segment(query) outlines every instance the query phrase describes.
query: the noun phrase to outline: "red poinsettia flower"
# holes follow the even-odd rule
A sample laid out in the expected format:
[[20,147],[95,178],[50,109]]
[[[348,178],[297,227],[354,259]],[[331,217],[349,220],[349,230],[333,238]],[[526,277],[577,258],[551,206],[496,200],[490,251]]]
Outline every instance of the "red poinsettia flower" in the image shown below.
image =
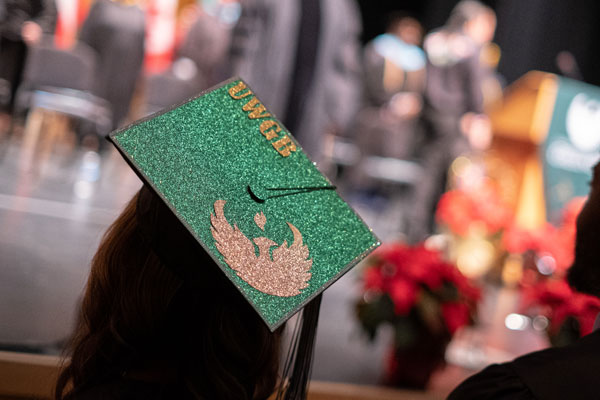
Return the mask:
[[[480,297],[480,292],[454,265],[447,262],[442,259],[440,252],[428,249],[424,245],[410,246],[400,243],[385,245],[378,249],[370,259],[372,263],[364,272],[364,289],[388,295],[394,305],[395,315],[407,316],[419,301],[424,290],[428,291],[428,298],[435,298],[439,303],[439,311],[450,333],[470,322],[471,311]],[[456,297],[449,301],[447,296],[442,299],[442,293],[448,296],[447,290],[444,285],[450,285],[456,289]],[[444,309],[443,304],[452,304]]]
[[443,275],[439,273],[442,262],[438,253],[427,249],[422,244],[411,249],[411,257],[404,264],[401,273],[415,281],[421,283],[434,290],[439,288],[441,286]]
[[513,223],[507,227],[502,236],[502,246],[507,252],[515,254],[521,254],[531,249],[536,245],[531,231],[520,227],[516,224]]
[[450,334],[454,334],[458,329],[466,325],[470,322],[470,311],[469,307],[466,303],[462,302],[450,302],[442,304],[441,309],[442,316],[448,330]]
[[573,317],[578,321],[581,336],[591,333],[595,319],[600,311],[600,299],[594,296],[580,293],[572,290],[565,280],[547,279],[529,287],[525,287],[523,293],[522,306],[526,309],[537,307],[544,307],[551,323],[550,328],[551,333],[556,333],[568,317]]
[[390,296],[394,304],[396,314],[400,315],[404,315],[408,314],[416,302],[418,286],[414,282],[404,278],[400,278],[393,281],[390,286]]
[[470,280],[463,275],[457,268],[450,264],[446,264],[445,267],[446,275],[448,282],[452,283],[457,289],[460,295],[466,300],[472,302],[478,301],[481,297],[481,293],[480,289],[473,285]]
[[512,210],[502,199],[497,185],[491,179],[486,179],[482,185],[474,192],[474,198],[476,205],[477,215],[485,225],[488,233],[493,234],[505,228],[509,222],[513,219],[513,214]]
[[555,261],[557,273],[562,274],[572,264],[574,257],[574,240],[575,242],[574,229],[570,234],[571,228],[555,227],[548,223],[534,233],[534,241],[532,248],[540,255],[550,255]]
[[436,213],[436,219],[440,222],[448,226],[449,229],[459,235],[463,235],[467,234],[472,222],[477,219],[473,202],[466,192],[458,190],[452,190],[443,194],[438,203]]
[[364,283],[365,289],[372,290],[382,291],[385,287],[385,280],[383,276],[380,268],[374,267],[370,267],[365,270],[364,275]]
[[524,307],[529,307],[536,304],[550,306],[551,308],[560,306],[569,300],[573,293],[566,281],[562,280],[553,280],[548,280],[542,281],[530,287],[524,289],[522,294],[523,298],[522,302]]
[[412,281],[425,284],[432,288],[438,287],[441,283],[441,278],[436,270],[436,263],[439,263],[439,256],[434,253],[427,250],[422,246],[410,247],[403,244],[396,244],[392,245],[384,246],[376,252],[375,256],[377,260],[378,266],[382,271],[382,275],[390,280],[409,278]]
[[490,179],[486,179],[479,185],[475,188],[454,190],[444,193],[437,206],[436,215],[436,219],[441,223],[447,226],[453,232],[462,236],[466,235],[469,231],[473,224],[478,223],[485,228],[488,234],[494,234],[503,229],[512,221],[513,217],[512,209],[501,199],[500,192],[494,182]]
[[586,200],[586,197],[577,197],[572,200],[565,206],[562,217],[561,223],[558,227],[548,223],[535,230],[529,230],[521,228],[514,224],[507,228],[503,233],[502,242],[503,246],[508,253],[521,254],[529,250],[535,252],[538,257],[550,256],[555,266],[554,274],[558,276],[563,276],[568,268],[572,265],[574,258],[574,250],[576,231],[576,219]]

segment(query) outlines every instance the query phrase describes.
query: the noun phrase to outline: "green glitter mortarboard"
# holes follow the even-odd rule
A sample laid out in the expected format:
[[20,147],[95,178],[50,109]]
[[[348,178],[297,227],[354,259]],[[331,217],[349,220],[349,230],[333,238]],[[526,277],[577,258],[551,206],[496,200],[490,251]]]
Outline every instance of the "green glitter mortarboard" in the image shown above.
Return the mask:
[[241,79],[231,79],[174,108],[155,114],[111,134],[109,138],[145,183],[155,191],[251,304],[273,331],[379,245],[379,241],[359,217],[339,196],[330,182],[322,175],[282,124],[266,109],[247,85]]

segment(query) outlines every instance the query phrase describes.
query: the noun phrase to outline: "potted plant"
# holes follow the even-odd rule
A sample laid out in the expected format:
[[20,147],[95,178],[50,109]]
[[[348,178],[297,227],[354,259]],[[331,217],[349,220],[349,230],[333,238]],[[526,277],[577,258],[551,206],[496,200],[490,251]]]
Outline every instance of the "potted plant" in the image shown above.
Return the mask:
[[401,243],[393,243],[383,246],[370,257],[364,270],[364,291],[356,307],[358,319],[369,337],[374,340],[378,329],[383,324],[390,324],[394,331],[394,341],[390,347],[384,382],[389,385],[424,389],[432,373],[444,363],[445,350],[452,336],[462,327],[473,323],[477,303],[480,297],[480,291],[452,264],[444,260],[440,252],[428,249],[423,245],[411,246]]

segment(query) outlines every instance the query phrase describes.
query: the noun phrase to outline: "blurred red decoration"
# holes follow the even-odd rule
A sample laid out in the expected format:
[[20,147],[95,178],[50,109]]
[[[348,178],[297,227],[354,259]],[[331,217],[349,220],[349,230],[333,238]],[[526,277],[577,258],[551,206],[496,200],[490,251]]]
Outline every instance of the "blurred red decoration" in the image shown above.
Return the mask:
[[560,346],[568,344],[580,337],[592,332],[596,316],[600,313],[600,299],[594,296],[580,293],[573,291],[564,279],[548,279],[537,282],[533,285],[523,287],[523,301],[522,305],[524,312],[533,313],[548,318],[549,324],[547,332],[552,344]]
[[523,255],[524,272],[521,280],[522,296],[521,312],[534,316],[541,316],[547,318],[549,323],[546,331],[551,342],[555,347],[570,344],[579,338],[592,332],[595,319],[600,311],[600,298],[573,291],[565,280],[566,272],[573,262],[576,232],[576,219],[586,201],[586,197],[576,197],[567,204],[562,213],[562,217],[558,226],[548,223],[540,229],[533,231],[522,230],[514,225],[504,231],[502,242],[506,252]]
[[437,222],[447,226],[450,231],[458,235],[463,236],[467,235],[475,223],[484,227],[487,234],[492,235],[497,233],[506,227],[513,220],[513,212],[509,205],[502,200],[498,186],[490,179],[485,179],[475,188],[468,188],[451,190],[443,194],[437,206],[436,215]]
[[[474,322],[474,317],[480,292],[454,265],[444,260],[438,251],[430,250],[421,245],[412,247],[401,243],[395,243],[382,246],[369,258],[368,265],[364,271],[364,293],[357,305],[357,314],[362,326],[372,340],[381,324],[390,324],[394,330],[395,337],[386,372],[386,383],[391,385],[418,388],[424,388],[432,372],[443,363],[445,348],[454,333],[461,328]],[[418,367],[413,360],[420,359]]]
[[508,253],[517,254],[522,254],[528,252],[532,253],[537,257],[549,256],[555,261],[555,268],[551,274],[558,276],[563,276],[571,265],[574,258],[574,250],[576,230],[576,219],[586,200],[586,197],[577,197],[570,201],[565,207],[562,213],[562,217],[559,225],[555,226],[549,223],[536,230],[526,230],[512,224],[504,230],[502,238],[502,245]]

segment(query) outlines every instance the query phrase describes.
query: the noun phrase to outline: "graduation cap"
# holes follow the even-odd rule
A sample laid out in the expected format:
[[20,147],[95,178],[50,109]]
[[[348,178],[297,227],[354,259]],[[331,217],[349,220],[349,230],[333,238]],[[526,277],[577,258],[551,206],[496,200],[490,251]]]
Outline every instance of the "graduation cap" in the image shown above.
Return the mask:
[[[173,108],[157,113],[110,134],[109,139],[148,187],[158,196],[243,295],[273,332],[306,304],[312,312],[304,312],[304,322],[296,341],[297,352],[312,352],[320,295],[325,289],[378,246],[379,242],[372,231],[336,192],[332,183],[323,176],[283,125],[263,104],[243,80],[233,78]],[[296,356],[293,374],[306,367],[307,357]],[[168,251],[178,252],[176,245],[170,242]]]

